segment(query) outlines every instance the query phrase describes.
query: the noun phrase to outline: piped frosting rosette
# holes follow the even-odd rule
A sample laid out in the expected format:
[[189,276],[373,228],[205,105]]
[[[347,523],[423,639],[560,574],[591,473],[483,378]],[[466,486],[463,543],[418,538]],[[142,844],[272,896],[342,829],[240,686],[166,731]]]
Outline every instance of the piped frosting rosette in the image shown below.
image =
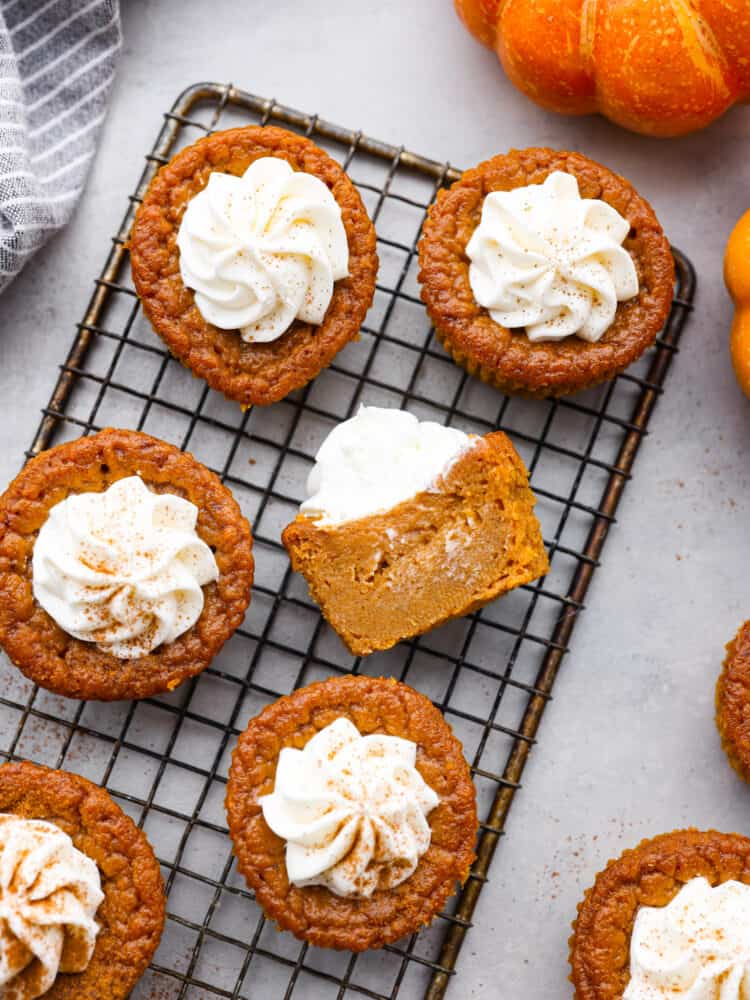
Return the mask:
[[103,899],[99,871],[93,860],[75,848],[71,838],[58,827],[45,821],[21,818],[10,814],[0,814],[0,996],[5,1000],[35,1000],[50,989],[59,973],[79,973],[86,969],[91,959],[99,930],[95,915]]
[[275,833],[286,840],[286,863],[289,880],[298,886],[323,885],[339,896],[369,897],[378,889],[390,889],[410,877],[431,842],[431,832],[427,817],[438,804],[439,796],[426,784],[416,768],[416,744],[409,740],[381,734],[361,735],[354,724],[342,716],[316,734],[302,750],[284,747],[279,757],[274,792],[260,800],[265,820]]

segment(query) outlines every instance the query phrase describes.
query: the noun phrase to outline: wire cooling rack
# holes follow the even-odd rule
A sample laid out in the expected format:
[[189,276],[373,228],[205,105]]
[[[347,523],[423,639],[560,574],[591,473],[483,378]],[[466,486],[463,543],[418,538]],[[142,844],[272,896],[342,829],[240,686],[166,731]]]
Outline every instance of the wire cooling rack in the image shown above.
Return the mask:
[[[532,402],[503,396],[458,369],[436,343],[418,296],[416,244],[426,209],[440,186],[457,178],[458,171],[228,86],[201,83],[184,91],[166,117],[92,297],[29,454],[108,425],[142,429],[188,449],[222,476],[254,526],[257,582],[247,620],[208,670],[169,695],[133,703],[77,703],[33,687],[4,661],[0,669],[0,754],[7,759],[28,759],[76,771],[104,785],[150,837],[162,865],[169,894],[167,926],[153,965],[132,995],[140,1000],[320,998],[441,998],[447,989],[557,673],[636,454],[677,345],[695,289],[691,263],[675,250],[678,279],[672,314],[654,349],[615,381],[571,399]],[[223,808],[229,756],[238,733],[265,704],[305,683],[347,671],[396,676],[430,695],[454,727],[472,764],[482,821],[476,866],[463,890],[431,927],[381,951],[356,956],[311,948],[268,924],[233,864]],[[363,194],[378,231],[380,266],[376,298],[359,340],[348,346],[313,384],[271,407],[242,411],[196,380],[168,355],[140,311],[130,278],[126,241],[138,201],[153,174],[176,150],[215,128],[270,121],[309,135],[341,161]],[[321,618],[279,544],[280,530],[294,517],[317,447],[336,422],[352,415],[360,403],[405,407],[416,414],[480,434],[500,426],[509,434],[529,467],[551,563],[550,575],[469,616],[383,654],[353,660]]]

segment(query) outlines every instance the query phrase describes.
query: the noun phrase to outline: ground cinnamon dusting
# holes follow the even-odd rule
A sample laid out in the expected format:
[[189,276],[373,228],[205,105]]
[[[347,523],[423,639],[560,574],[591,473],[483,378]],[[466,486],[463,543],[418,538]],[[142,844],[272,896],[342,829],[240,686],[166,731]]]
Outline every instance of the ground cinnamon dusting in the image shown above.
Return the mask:
[[85,971],[74,974],[59,973],[52,987],[44,996],[46,1000],[124,1000],[146,969],[159,943],[165,918],[165,895],[159,865],[145,836],[114,802],[107,792],[80,776],[28,763],[0,765],[0,811],[55,824],[71,837],[75,847],[94,860],[99,868],[104,899],[95,916],[100,928],[92,958]]
[[[172,689],[184,680],[202,671],[241,623],[249,602],[253,576],[252,540],[249,526],[232,495],[215,475],[189,455],[160,440],[136,431],[110,429],[55,447],[31,460],[0,498],[0,644],[25,675],[43,687],[69,697],[106,700],[144,697]],[[197,534],[213,551],[219,570],[219,580],[204,586],[204,610],[195,625],[175,640],[144,656],[129,660],[118,658],[64,632],[33,598],[32,557],[36,538],[52,507],[75,492],[103,492],[116,481],[137,473],[151,491],[171,493],[192,501],[198,509]]]
[[[238,865],[268,917],[284,929],[318,946],[360,951],[390,943],[428,923],[467,876],[473,859],[477,826],[476,801],[470,773],[460,745],[440,712],[425,696],[396,680],[349,675],[310,685],[274,702],[249,723],[233,754],[226,799],[229,826]],[[273,791],[278,756],[283,747],[303,748],[316,733],[341,716],[350,719],[362,735],[381,733],[410,740],[418,745],[416,767],[427,784],[440,796],[439,804],[428,814],[432,842],[412,875],[401,884],[386,890],[376,890],[370,898],[339,897],[322,886],[295,887],[288,880],[285,863],[285,841],[272,832],[264,820],[258,798]]]
[[580,904],[570,940],[571,980],[575,987],[574,1000],[620,1000],[630,979],[629,962],[631,937],[638,909],[643,906],[662,907],[668,904],[690,879],[702,876],[714,886],[733,880],[750,885],[750,839],[740,835],[690,829],[665,834],[643,842],[614,860],[600,873]]
[[[375,230],[356,188],[339,164],[309,139],[274,126],[249,126],[211,134],[180,152],[154,177],[139,209],[129,241],[134,284],[149,320],[175,357],[215,389],[244,406],[275,403],[316,376],[348,342],[356,337],[374,296],[377,265]],[[323,323],[317,326],[296,320],[280,338],[269,343],[245,343],[237,330],[221,330],[206,321],[196,306],[193,291],[184,286],[180,272],[177,234],[188,201],[206,186],[212,170],[240,176],[254,160],[270,155],[285,160],[294,168],[316,176],[327,185],[340,207],[349,250],[349,277],[337,281]]]
[[[669,244],[651,207],[624,178],[579,154],[541,148],[516,151],[495,157],[466,172],[450,189],[442,190],[431,207],[419,247],[421,293],[437,335],[457,364],[506,392],[542,397],[574,393],[613,377],[637,359],[653,343],[667,317],[674,292],[674,264]],[[465,249],[479,223],[485,195],[541,183],[557,169],[577,178],[581,197],[604,200],[629,221],[632,230],[623,245],[633,258],[639,278],[639,296],[618,305],[614,323],[597,343],[589,343],[573,335],[557,342],[532,343],[523,330],[509,330],[499,325],[475,300],[469,280],[469,260]]]

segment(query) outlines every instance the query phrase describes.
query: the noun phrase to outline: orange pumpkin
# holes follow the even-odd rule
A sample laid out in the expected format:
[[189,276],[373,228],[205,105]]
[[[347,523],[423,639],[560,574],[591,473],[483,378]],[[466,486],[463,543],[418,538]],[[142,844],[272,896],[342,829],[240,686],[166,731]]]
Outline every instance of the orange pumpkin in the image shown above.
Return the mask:
[[582,114],[598,111],[631,130],[655,136],[678,136],[706,126],[736,102],[750,99],[750,0],[455,0],[456,8],[472,34],[495,50],[512,82],[538,104],[560,113]]
[[736,308],[731,332],[730,351],[736,378],[744,393],[750,397],[750,210],[738,222],[731,234],[726,248],[724,270],[726,284]]

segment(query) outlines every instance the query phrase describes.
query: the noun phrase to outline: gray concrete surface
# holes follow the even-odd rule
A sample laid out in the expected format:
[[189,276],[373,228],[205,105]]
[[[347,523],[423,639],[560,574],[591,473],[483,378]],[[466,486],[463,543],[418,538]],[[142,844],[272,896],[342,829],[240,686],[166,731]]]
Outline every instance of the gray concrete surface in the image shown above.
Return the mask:
[[724,645],[750,610],[746,577],[750,406],[735,387],[726,351],[731,309],[720,278],[723,245],[733,222],[750,204],[747,145],[750,140],[750,109],[737,109],[707,132],[680,141],[660,142],[632,136],[599,119],[565,119],[539,111],[509,87],[493,57],[464,34],[447,0],[382,0],[377,4],[292,0],[211,0],[123,0],[125,43],[113,103],[90,182],[70,227],[51,242],[0,300],[0,367],[4,417],[0,423],[0,481],[15,473],[74,332],[102,260],[164,110],[183,87],[199,79],[231,80],[246,88],[457,165],[468,165],[512,145],[547,144],[581,150],[623,172],[653,201],[672,241],[693,256],[700,282],[697,309],[622,507],[542,730],[463,955],[451,997],[538,1000],[569,997],[566,941],[577,900],[607,859],[645,836],[686,824],[750,832],[750,793],[731,772],[721,752],[712,719],[713,689]]

